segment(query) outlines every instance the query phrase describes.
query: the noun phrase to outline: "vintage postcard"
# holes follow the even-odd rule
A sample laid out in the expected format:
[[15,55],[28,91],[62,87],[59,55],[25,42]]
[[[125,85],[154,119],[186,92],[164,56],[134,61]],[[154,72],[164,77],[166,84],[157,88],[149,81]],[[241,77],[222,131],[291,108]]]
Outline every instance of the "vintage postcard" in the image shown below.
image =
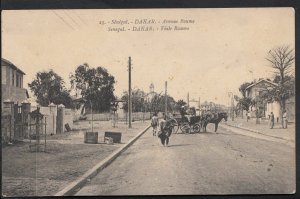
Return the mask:
[[6,10],[2,12],[1,103],[2,177],[2,197],[36,196],[172,195],[224,195],[247,194],[294,194],[296,189],[295,130],[295,12],[293,8],[211,8],[173,9],[92,9]]

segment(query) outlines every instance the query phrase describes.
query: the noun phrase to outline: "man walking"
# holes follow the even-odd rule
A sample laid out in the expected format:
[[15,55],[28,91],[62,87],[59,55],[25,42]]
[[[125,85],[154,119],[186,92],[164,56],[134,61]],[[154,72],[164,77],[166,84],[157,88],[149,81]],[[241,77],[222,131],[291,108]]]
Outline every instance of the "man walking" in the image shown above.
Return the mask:
[[157,113],[154,113],[151,119],[151,125],[153,129],[153,136],[156,136],[158,124],[159,124],[158,120]]
[[169,138],[172,132],[172,127],[166,120],[166,116],[164,116],[163,120],[161,120],[159,125],[160,129],[159,133],[158,134],[159,139],[160,137],[161,143],[164,146],[168,146],[169,142]]
[[270,117],[270,121],[269,126],[270,124],[270,129],[273,129],[274,125],[274,116],[273,112],[271,112]]

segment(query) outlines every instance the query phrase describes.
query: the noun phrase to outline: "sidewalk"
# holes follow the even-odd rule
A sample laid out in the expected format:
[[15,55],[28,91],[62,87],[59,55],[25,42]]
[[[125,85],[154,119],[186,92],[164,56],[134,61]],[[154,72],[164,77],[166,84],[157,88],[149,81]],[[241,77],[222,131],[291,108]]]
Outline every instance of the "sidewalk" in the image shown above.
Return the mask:
[[295,123],[289,123],[287,129],[283,129],[281,126],[281,123],[277,123],[275,122],[274,128],[270,129],[268,120],[262,120],[260,124],[256,124],[256,118],[252,118],[247,122],[246,118],[242,119],[243,118],[234,118],[234,121],[231,120],[231,118],[228,118],[227,125],[230,126],[249,131],[255,133],[262,134],[268,136],[277,138],[289,141],[295,142]]
[[[51,136],[47,136],[47,152],[29,152],[29,142],[22,142],[2,148],[2,194],[8,196],[38,196],[53,195],[67,185],[80,177],[87,171],[93,167],[99,162],[105,159],[120,148],[127,144],[135,136],[149,125],[149,121],[145,122],[134,122],[129,130],[126,124],[120,124],[115,128],[112,127],[110,122],[101,122],[97,121],[93,123],[94,131],[98,132],[99,144],[84,144],[84,131],[91,131],[91,124],[87,121],[79,122],[74,125],[75,131],[67,132],[63,134],[58,134]],[[115,144],[109,145],[104,143],[104,131],[111,131],[122,132],[122,137],[121,144]]]

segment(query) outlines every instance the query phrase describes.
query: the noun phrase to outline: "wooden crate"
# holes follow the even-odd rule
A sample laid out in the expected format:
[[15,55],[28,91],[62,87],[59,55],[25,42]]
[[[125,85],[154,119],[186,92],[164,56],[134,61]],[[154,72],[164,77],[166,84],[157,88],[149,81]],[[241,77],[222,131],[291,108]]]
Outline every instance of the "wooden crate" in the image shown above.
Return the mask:
[[105,142],[105,137],[109,137],[113,139],[113,143],[121,143],[121,141],[122,133],[120,132],[105,132],[104,139]]
[[84,143],[97,144],[98,142],[98,132],[85,132],[84,137]]

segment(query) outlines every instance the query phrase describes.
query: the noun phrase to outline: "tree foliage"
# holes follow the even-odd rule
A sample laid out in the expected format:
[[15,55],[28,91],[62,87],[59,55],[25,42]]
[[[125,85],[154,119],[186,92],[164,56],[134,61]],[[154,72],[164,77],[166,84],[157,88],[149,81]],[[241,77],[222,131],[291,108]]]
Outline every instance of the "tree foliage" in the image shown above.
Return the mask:
[[[286,109],[285,108],[285,104],[286,100],[295,95],[295,78],[292,76],[287,76],[285,77],[286,81],[282,85],[279,83],[275,86],[271,88],[265,88],[264,90],[259,97],[267,101],[268,102],[275,102],[273,101],[279,102],[280,105],[282,110]],[[278,81],[278,76],[276,76],[273,81],[276,82]]]
[[[156,95],[156,99],[155,97],[152,101],[152,108],[154,105],[154,110],[162,112],[166,111],[165,110],[165,96],[163,95]],[[176,103],[174,99],[174,98],[169,95],[167,95],[167,106],[168,112],[172,112],[174,111],[175,103]]]
[[[132,91],[132,111],[135,112],[147,111],[154,112],[164,112],[165,108],[165,96],[160,94],[154,93],[152,98],[149,98],[147,93],[139,89],[135,89],[133,90]],[[168,111],[174,111],[175,103],[175,102],[174,98],[168,95],[167,96],[167,103]],[[126,101],[123,106],[126,111],[128,110],[128,93],[126,90],[121,98],[121,99]]]
[[42,106],[47,106],[51,103],[58,104],[63,104],[65,107],[70,108],[72,107],[72,100],[70,96],[69,91],[65,88],[63,79],[57,74],[52,70],[48,71],[42,72],[37,73],[34,80],[30,83],[28,85],[30,89],[34,94],[37,98],[37,103],[41,105]]
[[175,105],[175,111],[180,111],[181,107],[187,105],[187,103],[183,100],[181,99],[177,101]]
[[237,109],[239,109],[249,111],[251,106],[255,104],[255,103],[251,98],[247,97],[240,98],[237,96],[235,96],[235,100],[237,101]]
[[[145,99],[146,95],[145,92],[139,89],[133,89],[132,92],[132,111],[135,112],[140,112],[144,111],[147,106],[147,103]],[[127,111],[128,109],[128,92],[126,91],[124,92],[123,93],[123,97],[122,95],[121,99],[126,101],[124,104],[123,109]]]
[[242,97],[239,97],[235,95],[234,98],[237,102],[237,106],[236,104],[237,109],[239,109],[249,111],[250,107],[255,103],[251,98],[246,96],[246,88],[253,83],[246,82],[242,84],[239,88],[240,93],[242,94]]
[[76,68],[75,73],[70,75],[71,83],[72,87],[80,91],[82,97],[86,102],[85,106],[88,107],[92,106],[93,110],[100,112],[105,111],[110,111],[110,104],[115,98],[114,93],[114,86],[115,80],[113,76],[109,74],[107,70],[102,67],[90,68],[88,64],[84,63],[86,64],[80,65]]
[[246,98],[246,88],[253,83],[246,82],[242,84],[239,88],[240,93],[242,94],[243,98]]

